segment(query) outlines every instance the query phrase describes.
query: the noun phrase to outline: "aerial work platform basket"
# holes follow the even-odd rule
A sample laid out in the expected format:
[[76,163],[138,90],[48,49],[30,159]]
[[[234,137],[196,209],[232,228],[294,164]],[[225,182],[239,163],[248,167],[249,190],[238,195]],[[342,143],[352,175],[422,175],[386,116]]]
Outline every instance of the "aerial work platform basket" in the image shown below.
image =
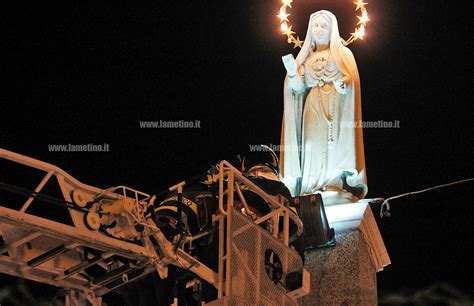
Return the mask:
[[[8,173],[3,173],[0,185],[0,272],[11,275],[67,289],[66,303],[70,305],[90,304],[102,305],[102,296],[157,271],[161,279],[169,278],[168,267],[172,265],[195,276],[191,283],[207,282],[216,292],[214,301],[202,301],[211,304],[224,302],[232,305],[245,305],[256,303],[266,305],[282,304],[291,305],[297,304],[298,299],[309,292],[309,276],[298,253],[290,247],[289,229],[291,220],[298,220],[298,216],[289,208],[289,204],[280,196],[269,195],[226,161],[222,161],[206,173],[210,183],[218,186],[216,195],[218,206],[208,227],[196,234],[182,231],[170,240],[148,214],[154,209],[155,196],[124,186],[120,186],[103,189],[84,184],[54,165],[12,152],[0,148],[0,161],[16,164],[26,176],[27,170],[41,171],[44,175],[33,190],[8,182]],[[218,240],[215,253],[217,265],[213,267],[205,264],[192,253],[190,245],[211,235]],[[257,217],[251,211],[252,204],[241,191],[242,186],[256,194],[271,207],[271,212]],[[66,221],[48,219],[48,212],[43,212],[40,216],[29,213],[33,206],[41,207],[45,202],[56,206],[64,211]],[[191,182],[184,181],[167,189],[181,197]],[[56,184],[60,191],[58,196],[41,193],[46,184]]]

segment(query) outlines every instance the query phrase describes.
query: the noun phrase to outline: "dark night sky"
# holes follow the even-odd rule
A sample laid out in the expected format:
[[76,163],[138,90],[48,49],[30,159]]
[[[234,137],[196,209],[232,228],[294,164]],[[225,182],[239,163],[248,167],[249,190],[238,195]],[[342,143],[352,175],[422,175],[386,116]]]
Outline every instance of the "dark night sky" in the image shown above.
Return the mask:
[[[103,188],[122,184],[151,193],[159,191],[224,159],[231,161],[252,144],[278,144],[282,112],[282,83],[285,72],[280,57],[290,52],[297,53],[278,32],[278,1],[262,0],[189,0],[125,2],[96,0],[28,3],[16,2],[3,10],[7,18],[2,20],[3,84],[0,118],[0,147],[55,164],[83,182]],[[365,129],[364,138],[370,197],[385,197],[472,177],[472,107],[473,100],[471,22],[465,16],[469,9],[450,1],[368,0],[369,22],[366,38],[349,45],[356,58],[361,77],[363,117],[365,121],[400,120],[400,129]],[[378,220],[381,231],[393,264],[377,276],[381,292],[424,288],[437,282],[446,282],[473,296],[471,215],[471,183],[392,201],[393,218]],[[352,32],[355,21],[352,1],[315,1],[303,0],[294,2],[290,18],[296,31],[303,37],[310,13],[320,9],[330,9],[338,17],[341,33]],[[48,144],[68,144],[109,143],[110,153],[48,153]],[[139,120],[201,120],[201,129],[139,129]]]

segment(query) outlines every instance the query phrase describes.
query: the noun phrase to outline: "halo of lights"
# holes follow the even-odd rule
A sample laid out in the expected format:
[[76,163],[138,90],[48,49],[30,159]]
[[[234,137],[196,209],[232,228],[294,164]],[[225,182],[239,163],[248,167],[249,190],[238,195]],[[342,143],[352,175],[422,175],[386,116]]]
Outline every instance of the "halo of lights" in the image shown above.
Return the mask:
[[[293,0],[282,0],[282,5],[277,16],[280,20],[280,27],[282,35],[286,35],[288,44],[294,44],[294,48],[298,47],[301,48],[303,43],[300,39],[300,37],[296,35],[296,32],[292,31],[292,27],[290,23],[288,18],[291,14],[287,14],[287,9],[292,7]],[[347,40],[342,39],[344,45],[346,46],[358,39],[363,39],[364,33],[365,35],[366,23],[370,20],[368,16],[368,12],[365,7],[368,3],[363,2],[363,0],[355,0],[354,3],[356,7],[355,12],[361,14],[356,16],[359,20],[354,31]]]

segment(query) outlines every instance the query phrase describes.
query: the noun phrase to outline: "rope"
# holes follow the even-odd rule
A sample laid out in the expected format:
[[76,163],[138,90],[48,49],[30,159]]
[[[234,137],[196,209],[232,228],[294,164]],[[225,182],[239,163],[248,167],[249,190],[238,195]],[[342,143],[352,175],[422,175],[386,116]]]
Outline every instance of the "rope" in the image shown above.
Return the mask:
[[470,178],[462,180],[461,180],[445,184],[439,185],[421,190],[417,191],[410,192],[390,197],[384,200],[381,207],[380,212],[380,217],[382,218],[385,216],[390,217],[391,213],[390,212],[390,206],[389,202],[390,200],[399,198],[407,196],[421,193],[446,187],[464,183],[471,181],[474,181],[474,178]]

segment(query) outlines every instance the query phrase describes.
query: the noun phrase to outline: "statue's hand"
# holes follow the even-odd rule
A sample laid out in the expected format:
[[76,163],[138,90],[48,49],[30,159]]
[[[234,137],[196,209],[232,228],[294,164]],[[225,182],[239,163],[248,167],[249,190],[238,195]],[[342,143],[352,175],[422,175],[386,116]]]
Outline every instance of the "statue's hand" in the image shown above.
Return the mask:
[[346,94],[347,92],[347,87],[343,79],[338,79],[334,81],[333,82],[334,86],[338,93],[342,94]]
[[292,54],[289,54],[282,57],[282,58],[285,68],[287,71],[289,76],[295,76],[297,73],[297,64]]

